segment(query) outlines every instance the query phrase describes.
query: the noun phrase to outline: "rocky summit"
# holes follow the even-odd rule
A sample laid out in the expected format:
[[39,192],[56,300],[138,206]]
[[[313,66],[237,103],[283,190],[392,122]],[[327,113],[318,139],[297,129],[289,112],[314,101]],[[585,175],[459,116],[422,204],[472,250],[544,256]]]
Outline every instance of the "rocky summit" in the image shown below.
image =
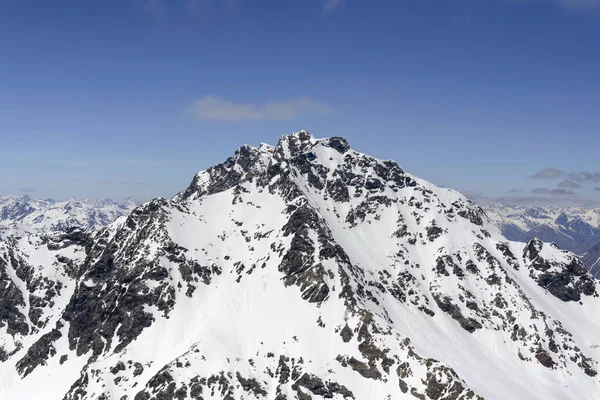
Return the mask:
[[316,139],[305,131],[281,137],[277,145],[243,146],[223,163],[196,174],[189,187],[170,199],[156,199],[136,208],[127,216],[95,232],[78,228],[6,238],[0,244],[0,398],[15,400],[46,399],[66,400],[263,399],[275,400],[344,399],[367,400],[418,399],[425,400],[596,399],[600,398],[600,302],[598,285],[576,256],[535,238],[525,243],[507,241],[480,208],[455,191],[436,187],[403,171],[398,164],[355,152],[343,138]]

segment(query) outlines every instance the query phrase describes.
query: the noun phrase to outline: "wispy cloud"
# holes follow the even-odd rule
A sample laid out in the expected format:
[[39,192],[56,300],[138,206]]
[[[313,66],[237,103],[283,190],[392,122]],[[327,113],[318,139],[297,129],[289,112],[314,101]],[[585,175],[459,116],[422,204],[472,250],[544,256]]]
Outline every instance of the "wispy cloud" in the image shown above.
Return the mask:
[[[45,158],[37,152],[23,152],[15,154],[8,154],[17,160],[28,161],[44,164],[54,164],[71,166],[76,167],[102,166],[107,164],[128,166],[141,167],[159,167],[165,165],[165,161],[161,160],[132,159],[122,158],[93,158],[79,159],[74,157],[72,158],[65,158],[47,159]],[[4,153],[0,152],[0,156]]]
[[112,164],[121,165],[141,167],[157,167],[165,164],[163,161],[157,160],[129,159],[87,159],[85,160],[73,158],[74,159],[36,159],[37,162],[51,164],[55,164],[75,166],[91,166],[104,165],[108,163]]
[[561,177],[564,173],[564,172],[558,169],[554,168],[546,168],[541,170],[531,177],[534,179],[555,179]]
[[[546,168],[539,171],[530,178],[536,179],[557,179],[563,177],[568,178],[558,184],[559,187],[568,188],[577,188],[582,187],[579,185],[575,182],[581,183],[588,182],[600,183],[600,172],[581,171],[577,172],[566,172],[556,168]],[[569,186],[563,186],[565,185],[571,185]]]
[[315,102],[309,98],[305,97],[286,101],[274,102],[268,102],[262,105],[258,105],[247,103],[237,103],[233,101],[210,95],[206,95],[197,99],[187,108],[187,112],[194,117],[201,120],[214,120],[229,121],[252,120],[281,120],[292,119],[301,115],[321,115],[331,113],[331,107],[325,103]]
[[580,171],[582,172],[577,172],[569,173],[569,178],[574,181],[581,182],[592,182],[596,183],[600,182],[600,172],[594,172]]
[[25,193],[32,193],[36,191],[36,189],[29,187],[20,187],[19,190],[20,192]]
[[340,8],[343,4],[345,0],[324,0],[323,3],[323,11],[326,15],[336,9]]
[[[517,192],[523,192],[523,190],[515,189],[510,190],[508,195],[497,197],[489,197],[473,191],[460,191],[466,196],[480,205],[485,206],[495,204],[530,206],[550,206],[548,205],[565,206],[600,207],[600,200],[580,197],[574,191],[569,188],[556,188],[552,189],[544,188],[536,188],[530,191],[534,195],[528,195],[524,193],[518,196]],[[600,192],[600,187],[595,187],[594,190]]]
[[457,190],[463,195],[471,200],[480,200],[486,198],[481,192],[471,190],[467,189],[460,189],[462,190]]
[[532,190],[532,193],[539,194],[560,195],[570,195],[568,196],[575,195],[575,194],[576,193],[571,190],[562,189],[551,189],[541,188],[537,188]]
[[[99,183],[97,184],[106,185],[116,185],[116,184],[125,186],[128,185],[132,185],[134,184],[128,181],[122,181],[114,182],[110,180],[101,180],[97,182]],[[135,182],[135,185],[144,185],[144,182]]]
[[565,179],[557,184],[558,187],[561,188],[572,189],[579,188],[583,187],[580,184],[569,179]]
[[574,196],[556,196],[552,197],[530,196],[505,196],[494,199],[490,202],[483,204],[479,201],[477,201],[480,205],[497,204],[531,206],[543,206],[547,205],[562,206],[583,206],[596,207],[600,204],[597,200],[585,199]]

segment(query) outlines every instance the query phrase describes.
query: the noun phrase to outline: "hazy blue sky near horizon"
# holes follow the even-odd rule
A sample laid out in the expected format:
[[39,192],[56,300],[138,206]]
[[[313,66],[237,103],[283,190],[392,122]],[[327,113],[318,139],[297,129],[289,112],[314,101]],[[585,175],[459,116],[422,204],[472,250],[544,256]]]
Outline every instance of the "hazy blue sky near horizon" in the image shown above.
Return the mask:
[[507,196],[561,201],[579,199],[600,200],[599,150],[600,144],[600,0],[325,0],[181,0],[57,1],[3,0],[0,7],[0,194],[21,193],[44,197],[132,197],[143,200],[158,196],[169,197],[186,186],[195,172],[227,159],[240,144],[276,143],[280,135],[305,128],[318,137],[345,136],[355,150],[396,161],[407,171],[437,184],[493,198]]

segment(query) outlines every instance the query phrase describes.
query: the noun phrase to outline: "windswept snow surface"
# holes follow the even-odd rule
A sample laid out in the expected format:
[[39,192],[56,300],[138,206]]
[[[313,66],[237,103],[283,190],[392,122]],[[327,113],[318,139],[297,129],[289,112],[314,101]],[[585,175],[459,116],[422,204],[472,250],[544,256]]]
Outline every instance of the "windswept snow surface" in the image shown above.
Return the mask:
[[535,239],[526,243],[508,242],[481,209],[455,191],[439,188],[404,172],[395,162],[381,160],[353,151],[343,138],[318,139],[303,131],[283,136],[277,145],[243,146],[229,160],[197,174],[188,188],[169,200],[155,199],[96,233],[76,229],[41,237],[36,235],[0,244],[0,302],[5,311],[0,320],[0,394],[6,399],[301,399],[425,399],[429,400],[486,399],[592,400],[600,398],[600,381],[597,374],[600,357],[600,327],[598,285],[575,255]]

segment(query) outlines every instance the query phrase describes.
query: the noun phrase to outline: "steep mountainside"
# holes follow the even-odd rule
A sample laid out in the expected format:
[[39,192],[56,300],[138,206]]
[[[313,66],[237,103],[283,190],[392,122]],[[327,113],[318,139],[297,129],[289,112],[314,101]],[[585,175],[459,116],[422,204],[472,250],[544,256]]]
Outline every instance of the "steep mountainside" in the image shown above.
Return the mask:
[[[584,256],[591,248],[600,243],[600,210],[580,207],[563,208],[559,207],[529,207],[498,205],[485,207],[485,212],[509,240],[526,242],[536,237],[542,241],[556,243],[560,248],[571,251],[579,255],[586,261],[592,258]],[[586,263],[587,267],[592,268],[592,264]]]
[[118,217],[129,214],[136,206],[132,201],[117,202],[110,200],[82,199],[83,200],[72,199],[65,201],[57,201],[50,199],[33,199],[28,196],[5,196],[0,198],[0,237],[5,237],[11,234],[20,235],[33,232],[45,232],[63,229],[69,227],[83,227],[89,229],[96,229],[112,222]]
[[600,280],[600,243],[599,243],[588,250],[581,258],[583,263],[589,268],[591,275]]
[[596,335],[600,330],[598,285],[574,255],[535,239],[526,243],[508,242],[478,207],[453,190],[437,188],[404,172],[394,161],[384,161],[353,151],[342,137],[317,140],[304,131],[282,137],[277,145],[243,146],[227,161],[197,174],[188,188],[170,200],[157,199],[136,208],[130,215],[93,234],[80,230],[14,239],[0,244],[0,394],[9,399],[277,399],[417,399],[438,400],[491,399],[596,399],[600,393],[600,341]]

